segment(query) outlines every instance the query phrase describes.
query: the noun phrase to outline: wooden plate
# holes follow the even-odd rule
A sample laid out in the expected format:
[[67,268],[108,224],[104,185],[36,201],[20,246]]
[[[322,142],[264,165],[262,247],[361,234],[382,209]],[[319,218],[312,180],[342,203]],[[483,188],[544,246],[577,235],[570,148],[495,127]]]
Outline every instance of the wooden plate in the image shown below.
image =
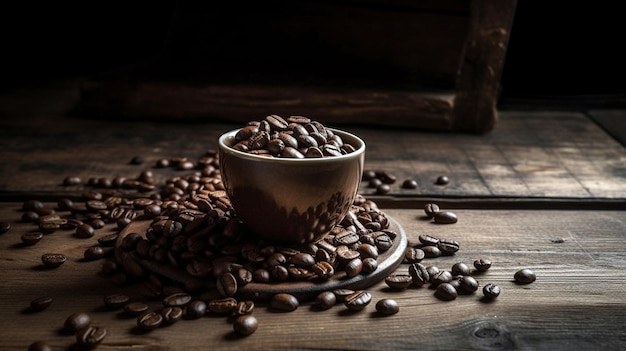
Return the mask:
[[[264,301],[268,300],[277,293],[288,293],[294,295],[301,301],[311,300],[320,293],[324,291],[339,289],[363,290],[383,280],[397,268],[403,261],[407,245],[407,238],[403,228],[394,218],[388,217],[390,224],[389,230],[396,232],[397,236],[391,248],[385,252],[381,253],[378,258],[378,267],[376,271],[367,275],[361,274],[347,279],[345,272],[341,271],[325,281],[297,281],[270,283],[250,283],[238,289],[236,298],[244,300]],[[144,235],[152,222],[148,220],[135,220],[121,231],[117,242],[116,257],[127,272],[138,272],[142,270],[147,270],[156,274],[182,284],[188,291],[197,292],[216,288],[214,281],[200,279],[189,274],[184,270],[176,268],[170,265],[142,259],[135,255],[121,250],[119,246],[125,236],[133,232]]]

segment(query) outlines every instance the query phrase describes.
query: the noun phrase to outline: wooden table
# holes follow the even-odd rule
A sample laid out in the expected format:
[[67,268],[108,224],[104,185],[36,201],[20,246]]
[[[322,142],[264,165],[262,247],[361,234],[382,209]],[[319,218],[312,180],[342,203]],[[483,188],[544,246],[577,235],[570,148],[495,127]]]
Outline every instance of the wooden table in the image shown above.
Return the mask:
[[[115,284],[100,273],[103,260],[84,262],[83,253],[98,236],[117,230],[111,223],[91,239],[77,239],[66,230],[53,233],[34,246],[21,246],[20,235],[33,229],[33,224],[20,222],[22,201],[32,198],[53,201],[63,195],[78,198],[85,188],[59,186],[66,175],[90,176],[136,175],[143,167],[127,164],[132,156],[143,155],[148,166],[158,157],[196,156],[214,145],[216,135],[234,125],[211,122],[204,124],[137,123],[130,121],[101,121],[69,118],[60,113],[76,99],[70,89],[59,96],[16,94],[2,100],[6,118],[2,122],[0,221],[9,222],[13,228],[0,236],[0,276],[4,282],[0,286],[0,350],[24,350],[34,341],[45,340],[56,350],[77,350],[74,337],[61,332],[65,317],[79,310],[91,314],[94,323],[109,330],[99,350],[174,350],[205,349],[254,350],[305,349],[328,350],[498,349],[547,350],[620,350],[626,346],[626,290],[626,254],[625,170],[626,150],[580,113],[504,111],[498,128],[488,135],[452,135],[419,131],[377,130],[348,126],[368,142],[366,168],[391,170],[401,179],[414,176],[420,185],[415,191],[394,187],[391,193],[380,197],[364,185],[361,192],[376,201],[383,211],[401,223],[413,245],[421,234],[457,240],[462,247],[456,255],[423,260],[426,264],[448,269],[456,262],[472,263],[477,258],[489,258],[494,264],[486,273],[476,276],[480,284],[495,283],[503,289],[500,297],[487,303],[479,292],[445,302],[436,298],[429,287],[392,291],[382,281],[369,288],[374,300],[363,312],[349,312],[341,303],[327,311],[314,311],[306,301],[295,312],[275,313],[259,302],[254,311],[260,328],[247,338],[234,335],[230,319],[222,316],[208,316],[195,320],[186,320],[149,332],[138,332],[135,318],[104,308],[103,297],[114,292],[138,292]],[[423,219],[422,204],[433,201],[455,212],[460,220],[454,225],[437,225]],[[375,313],[374,303],[383,298],[394,298],[400,306],[399,314],[384,317]],[[69,261],[55,269],[42,269],[40,257],[45,252],[63,252]],[[532,268],[538,280],[525,286],[513,283],[513,274],[521,268]],[[55,300],[45,311],[34,313],[28,309],[30,301],[46,294]],[[453,181],[446,187],[432,185],[435,176],[448,174]],[[158,174],[160,181],[173,170],[165,170]],[[406,272],[407,264],[402,264],[397,272]],[[157,300],[149,302],[154,308],[161,303]]]

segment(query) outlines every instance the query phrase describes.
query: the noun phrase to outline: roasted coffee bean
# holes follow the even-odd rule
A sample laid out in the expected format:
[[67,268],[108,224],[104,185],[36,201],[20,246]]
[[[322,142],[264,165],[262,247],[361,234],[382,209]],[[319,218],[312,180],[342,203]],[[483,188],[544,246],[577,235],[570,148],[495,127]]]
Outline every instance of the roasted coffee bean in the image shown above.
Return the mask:
[[412,179],[405,179],[402,184],[402,188],[407,189],[416,189],[418,186],[418,184],[416,180]]
[[244,301],[240,301],[238,302],[235,310],[235,314],[240,315],[244,315],[253,313],[254,309],[255,306],[254,301],[248,300]]
[[514,277],[515,282],[519,284],[529,284],[535,281],[536,279],[536,275],[531,269],[525,268],[515,272]]
[[362,272],[364,274],[370,274],[374,272],[378,269],[378,263],[376,259],[371,257],[366,258],[362,260],[363,265]]
[[76,339],[78,344],[89,348],[93,348],[100,344],[103,341],[107,334],[107,329],[105,328],[93,326],[89,326],[84,328],[83,328],[76,333]]
[[242,315],[236,318],[233,324],[233,329],[237,334],[245,336],[253,334],[258,328],[258,320],[253,316],[248,314],[246,315]]
[[430,276],[428,271],[425,266],[420,263],[415,263],[410,265],[408,271],[410,276],[412,280],[412,284],[416,286],[422,286],[430,281]]
[[9,231],[11,228],[11,224],[8,222],[0,222],[0,235],[5,233]]
[[424,206],[424,211],[427,217],[431,218],[435,216],[440,210],[439,206],[437,204],[433,203],[429,203]]
[[389,275],[385,278],[385,283],[391,288],[395,290],[400,290],[408,288],[412,283],[412,277],[408,274],[404,274],[397,273]]
[[364,309],[371,302],[372,296],[369,292],[362,290],[358,290],[360,291],[356,291],[345,298],[344,304],[349,310],[354,311],[359,311]]
[[90,225],[85,223],[83,223],[76,228],[75,236],[79,238],[89,238],[93,237],[95,233],[95,229]]
[[467,276],[462,276],[459,280],[459,287],[461,292],[469,294],[474,293],[478,288],[479,284],[475,278],[471,276],[465,275]]
[[57,253],[46,253],[41,256],[41,260],[43,264],[47,267],[51,268],[55,268],[60,266],[66,262],[67,258],[65,255]]
[[22,222],[34,222],[38,221],[39,217],[39,215],[37,212],[33,211],[27,211],[23,213],[21,217]]
[[435,213],[433,217],[435,223],[442,224],[452,224],[457,223],[458,219],[455,213],[448,211],[440,211],[436,213]]
[[325,261],[321,261],[312,266],[312,270],[317,277],[323,279],[327,279],[334,275],[334,268],[329,262]]
[[441,250],[442,254],[449,255],[456,253],[459,250],[460,246],[458,242],[454,240],[446,239],[441,239],[439,242],[437,247]]
[[130,297],[127,295],[117,293],[119,294],[114,294],[108,295],[104,297],[104,302],[105,306],[111,309],[118,309],[122,308],[130,302]]
[[207,305],[204,301],[200,300],[191,300],[185,307],[185,316],[190,319],[197,319],[205,315],[207,311]]
[[333,290],[333,294],[334,293],[336,297],[338,302],[345,302],[346,297],[347,297],[355,293],[355,291],[350,289],[342,288],[344,289],[337,289]]
[[150,311],[142,314],[138,316],[137,321],[137,326],[141,329],[145,331],[153,330],[161,326],[163,322],[163,316],[158,312],[154,311]]
[[162,318],[162,323],[167,325],[172,324],[180,320],[182,317],[184,313],[183,309],[181,307],[173,306],[167,306],[162,309],[159,312]]
[[83,256],[86,261],[91,261],[100,259],[105,257],[106,252],[104,250],[101,246],[95,245],[97,246],[92,246],[86,249],[84,252]]
[[470,275],[471,273],[471,268],[466,264],[462,262],[459,262],[454,264],[451,268],[451,272],[453,276],[461,275],[465,276],[466,275]]
[[183,292],[177,292],[169,295],[164,298],[162,302],[164,306],[168,306],[172,307],[176,306],[178,307],[182,307],[186,305],[191,301],[192,297],[190,294]]
[[221,314],[226,314],[234,312],[236,309],[238,304],[237,300],[231,297],[227,297],[229,298],[216,299],[209,301],[208,306],[208,310],[211,312]]
[[325,310],[329,309],[334,306],[337,302],[337,298],[335,294],[331,291],[323,291],[316,296],[314,301],[314,305],[317,309],[321,310]]
[[119,234],[117,233],[111,233],[102,236],[97,239],[98,242],[100,246],[105,247],[111,247],[115,246],[116,243],[119,236]]
[[380,171],[376,172],[377,176],[383,183],[388,184],[393,184],[396,182],[397,178],[396,176],[386,171]]
[[53,300],[53,298],[49,296],[43,296],[33,300],[30,302],[30,306],[33,311],[41,311],[47,308],[52,304]]
[[52,349],[50,345],[47,342],[43,341],[37,341],[32,343],[31,343],[28,348],[28,351],[52,351]]
[[482,290],[483,294],[486,298],[493,299],[499,296],[501,290],[499,286],[491,283],[489,283],[484,286]]
[[273,295],[270,301],[270,307],[275,310],[289,312],[293,311],[297,309],[299,305],[298,299],[294,296],[290,294],[286,293],[280,293]]
[[91,323],[91,317],[89,314],[82,312],[77,312],[72,314],[67,317],[64,323],[64,329],[69,332],[75,333],[84,328],[88,327]]
[[446,301],[455,300],[458,295],[457,291],[451,284],[447,283],[443,283],[438,285],[435,291],[435,295],[438,299]]
[[399,307],[398,303],[394,300],[392,299],[386,298],[378,301],[375,306],[377,311],[378,312],[383,315],[391,315],[395,314],[399,312]]
[[422,245],[427,246],[437,246],[439,241],[439,238],[434,237],[430,235],[428,235],[422,234],[424,235],[419,235],[419,240]]
[[138,316],[143,314],[149,310],[149,305],[145,303],[141,302],[131,302],[126,304],[123,308],[125,313],[132,316]]
[[376,188],[376,194],[381,195],[388,194],[391,190],[391,188],[389,184],[386,184],[385,183],[378,185]]
[[425,255],[425,258],[434,258],[439,257],[442,255],[442,251],[436,246],[425,246],[421,248]]
[[[218,292],[221,296],[226,297],[234,296],[237,292],[238,288],[237,281],[234,275],[229,272],[227,272],[220,275],[216,283]],[[281,265],[276,267],[282,267]]]
[[434,285],[439,285],[443,283],[448,283],[453,279],[452,274],[448,271],[442,270],[430,276],[430,283]]
[[41,241],[44,235],[40,232],[30,232],[21,235],[21,241],[26,245],[34,245]]
[[421,262],[425,257],[425,253],[422,249],[413,247],[408,247],[406,251],[405,252],[405,256],[404,258],[407,263],[414,263]]
[[346,274],[348,278],[354,277],[360,274],[363,269],[363,263],[361,259],[357,257],[351,260],[346,264],[345,265],[343,269]]
[[436,185],[447,185],[449,182],[449,178],[447,176],[443,175],[438,177],[437,178],[435,182]]
[[44,203],[38,200],[27,200],[22,203],[22,210],[25,211],[36,211],[44,207]]
[[488,270],[491,266],[492,262],[488,259],[477,259],[479,260],[475,260],[473,264],[477,271],[484,272]]

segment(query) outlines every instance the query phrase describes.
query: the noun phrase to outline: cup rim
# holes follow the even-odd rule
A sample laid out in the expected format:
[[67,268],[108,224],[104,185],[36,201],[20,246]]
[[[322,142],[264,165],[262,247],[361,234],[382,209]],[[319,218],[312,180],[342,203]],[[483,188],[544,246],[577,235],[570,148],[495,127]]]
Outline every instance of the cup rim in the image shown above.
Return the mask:
[[299,163],[314,163],[335,162],[339,162],[357,157],[365,152],[366,146],[365,142],[355,134],[339,129],[326,127],[328,129],[344,138],[346,136],[358,142],[359,146],[356,150],[350,153],[337,156],[313,158],[290,158],[270,157],[253,154],[236,150],[227,144],[227,139],[234,138],[235,134],[242,128],[238,128],[224,133],[218,138],[218,147],[224,152],[229,153],[241,158],[255,161],[279,163],[290,163],[294,164]]

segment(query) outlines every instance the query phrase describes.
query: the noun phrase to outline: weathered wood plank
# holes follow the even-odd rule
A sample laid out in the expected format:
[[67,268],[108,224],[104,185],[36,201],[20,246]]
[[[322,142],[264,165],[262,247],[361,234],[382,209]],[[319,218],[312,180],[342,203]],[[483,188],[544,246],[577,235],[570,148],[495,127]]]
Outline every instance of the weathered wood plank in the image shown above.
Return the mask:
[[[490,258],[493,262],[492,269],[477,277],[481,285],[491,282],[502,286],[502,294],[492,303],[483,302],[477,294],[459,296],[455,301],[443,302],[435,298],[432,290],[426,287],[394,292],[381,283],[369,288],[375,300],[364,311],[349,314],[341,304],[325,312],[313,312],[306,303],[291,313],[272,313],[259,304],[254,312],[260,324],[256,333],[246,338],[234,337],[230,322],[224,317],[207,317],[197,320],[184,320],[171,326],[146,333],[137,332],[134,319],[104,308],[102,299],[105,294],[123,291],[139,296],[135,288],[115,286],[108,278],[99,275],[101,261],[81,262],[83,251],[95,242],[96,237],[112,231],[110,227],[103,228],[93,239],[78,239],[63,231],[48,235],[36,246],[21,247],[19,235],[32,229],[32,224],[20,223],[19,203],[0,204],[0,221],[10,221],[14,228],[0,236],[0,272],[3,282],[0,286],[0,295],[4,308],[0,309],[0,349],[9,351],[26,349],[29,343],[38,340],[46,340],[56,349],[73,349],[74,338],[59,331],[70,312],[85,311],[90,313],[95,324],[108,328],[109,334],[100,348],[112,349],[163,350],[199,349],[211,344],[211,349],[281,350],[306,349],[344,350],[487,349],[554,350],[591,349],[620,350],[626,336],[626,290],[622,287],[626,274],[626,242],[622,239],[626,230],[626,211],[530,211],[508,210],[456,210],[460,222],[453,225],[437,225],[425,220],[414,210],[383,210],[402,224],[413,243],[421,233],[458,240],[462,248],[455,256],[427,259],[424,263],[446,269],[456,262],[471,262],[477,258]],[[70,258],[67,263],[55,270],[40,269],[40,255],[45,252],[63,252]],[[399,314],[384,318],[375,315],[373,303],[383,298],[393,298],[401,305]],[[517,285],[512,282],[513,273],[519,268],[532,268],[538,275],[537,281],[528,285]],[[47,310],[37,313],[26,313],[30,300],[43,295],[54,296],[54,302]],[[160,300],[148,302],[152,308],[159,308]],[[408,266],[402,265],[397,272],[405,272]]]

